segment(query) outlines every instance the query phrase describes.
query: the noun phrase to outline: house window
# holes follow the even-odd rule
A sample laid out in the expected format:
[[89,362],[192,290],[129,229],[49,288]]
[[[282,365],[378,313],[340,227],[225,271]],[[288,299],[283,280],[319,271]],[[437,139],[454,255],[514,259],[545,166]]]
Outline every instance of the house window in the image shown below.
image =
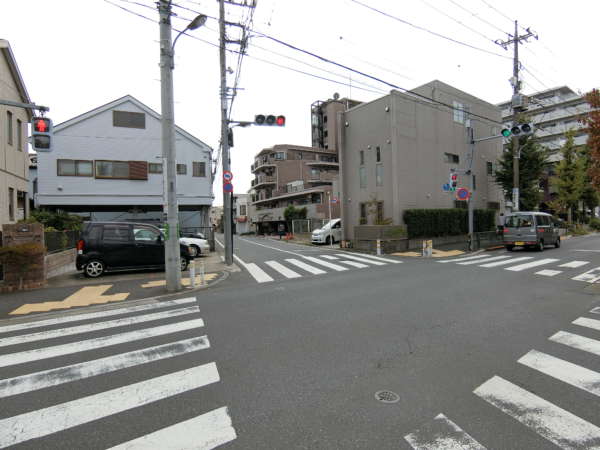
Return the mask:
[[14,221],[14,189],[12,188],[8,188],[8,205],[9,219],[10,221]]
[[323,123],[327,123],[328,119],[328,118],[325,114],[323,117]]
[[285,153],[283,152],[278,152],[274,153],[274,159],[277,160],[284,160],[285,158]]
[[247,209],[246,205],[240,205],[239,208],[239,212],[240,216],[245,216],[246,214],[246,207]]
[[360,167],[359,170],[359,176],[360,184],[360,188],[365,188],[367,187],[367,183],[366,168],[364,167]]
[[149,173],[154,174],[162,174],[163,172],[163,167],[162,163],[149,163],[148,165],[148,169]]
[[328,137],[328,132],[326,129],[323,134],[323,135],[325,138]]
[[113,111],[113,126],[116,127],[134,128],[141,129],[145,129],[145,115],[144,113],[125,111]]
[[491,162],[486,162],[486,169],[487,175],[493,175],[493,163]]
[[296,159],[301,160],[303,159],[303,154],[301,152],[297,152],[299,153],[296,153]]
[[320,170],[315,168],[311,168],[311,174],[310,172],[311,178],[318,178],[320,175]]
[[379,146],[377,146],[376,149],[376,162],[381,162],[381,151]]
[[187,165],[185,164],[177,164],[177,174],[180,175],[186,175],[187,173]]
[[365,161],[364,156],[364,152],[362,149],[359,153],[360,161],[360,165],[364,165]]
[[444,159],[446,163],[458,164],[459,162],[459,155],[448,153],[444,153]]
[[100,161],[96,160],[95,163],[95,177],[102,179],[129,179],[129,163],[126,161]]
[[377,164],[376,167],[376,186],[383,186],[383,165],[381,164]]
[[364,225],[368,223],[367,214],[367,206],[365,203],[361,203],[359,204],[360,210],[360,216],[359,223],[362,225]]
[[378,224],[382,224],[384,219],[384,206],[383,201],[379,201],[378,203],[377,201],[377,222]]
[[91,177],[93,174],[93,166],[92,161],[59,159],[57,162],[57,176],[82,176]]
[[13,145],[13,126],[12,121],[13,115],[11,111],[7,111],[7,141],[8,145]]
[[458,123],[465,124],[466,120],[467,120],[468,116],[469,107],[468,106],[456,101],[453,101],[453,117],[454,121]]
[[193,172],[192,176],[195,177],[206,177],[206,163],[204,162],[193,162]]
[[19,151],[23,151],[23,141],[22,136],[23,138],[22,121],[18,118],[16,122],[17,124],[17,150]]

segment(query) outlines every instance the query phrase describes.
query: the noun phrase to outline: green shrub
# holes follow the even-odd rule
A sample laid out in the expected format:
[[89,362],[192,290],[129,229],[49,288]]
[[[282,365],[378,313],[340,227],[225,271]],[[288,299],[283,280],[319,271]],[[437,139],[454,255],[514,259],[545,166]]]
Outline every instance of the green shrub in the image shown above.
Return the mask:
[[599,231],[600,229],[600,219],[596,218],[591,218],[589,222],[589,224],[590,228],[596,231]]
[[73,215],[63,212],[55,212],[42,209],[42,210],[32,210],[30,217],[20,222],[29,223],[34,223],[38,222],[44,225],[45,231],[53,231],[72,230],[77,231],[81,230],[83,219],[81,216]]
[[[451,209],[410,209],[405,211],[403,216],[409,238],[428,237],[434,237],[465,234],[468,233],[468,210],[455,208]],[[473,222],[475,232],[488,231],[492,231],[495,227],[495,210],[486,209],[484,210],[474,210]]]

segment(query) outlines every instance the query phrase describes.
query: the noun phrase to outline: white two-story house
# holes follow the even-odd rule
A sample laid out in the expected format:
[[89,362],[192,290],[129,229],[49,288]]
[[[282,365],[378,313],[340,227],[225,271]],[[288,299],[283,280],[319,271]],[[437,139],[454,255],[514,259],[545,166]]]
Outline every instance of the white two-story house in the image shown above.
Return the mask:
[[[89,220],[163,222],[164,187],[163,162],[161,147],[161,119],[160,115],[133,97],[127,96],[54,126],[53,151],[37,154],[38,182],[35,200],[36,207],[78,214]],[[211,159],[212,149],[207,145],[181,128],[176,127],[177,193],[179,209],[179,222],[182,229],[209,226],[209,210],[214,199],[211,180]]]

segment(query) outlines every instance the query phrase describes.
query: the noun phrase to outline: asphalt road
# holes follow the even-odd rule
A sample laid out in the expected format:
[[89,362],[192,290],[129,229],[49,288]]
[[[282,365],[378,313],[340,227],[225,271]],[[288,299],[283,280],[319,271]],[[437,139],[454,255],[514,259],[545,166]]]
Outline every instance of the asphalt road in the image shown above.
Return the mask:
[[[1,403],[0,430],[0,446],[21,442],[17,448],[106,448],[138,438],[149,448],[182,448],[182,440],[234,449],[370,449],[451,448],[460,441],[464,448],[531,449],[600,447],[599,409],[600,355],[600,314],[591,311],[600,304],[594,269],[600,268],[600,236],[568,239],[559,250],[484,253],[470,259],[429,259],[384,257],[388,262],[364,257],[322,247],[314,248],[256,238],[235,239],[235,249],[245,269],[197,296],[197,303],[169,305],[41,327],[0,332],[0,381],[39,371],[179,342],[161,353],[165,358],[146,362],[147,354],[119,357],[132,366],[109,371],[105,362],[96,364],[99,372],[85,379],[69,379],[81,372],[72,369],[38,378],[69,382],[32,391],[31,380],[0,384]],[[77,343],[69,354],[20,362],[24,351],[43,349],[66,343]],[[105,324],[118,318],[138,320],[70,335],[65,330],[84,324]],[[83,348],[83,341],[134,332],[111,346]],[[173,331],[143,339],[135,334],[165,326],[173,326]],[[374,397],[382,389],[397,394],[399,401],[385,404]],[[60,332],[27,338],[23,335],[56,329]],[[299,261],[324,273],[315,273],[288,260]],[[185,339],[197,339],[193,349],[180,342]],[[256,276],[255,266],[272,279]],[[59,411],[70,413],[49,421]]]

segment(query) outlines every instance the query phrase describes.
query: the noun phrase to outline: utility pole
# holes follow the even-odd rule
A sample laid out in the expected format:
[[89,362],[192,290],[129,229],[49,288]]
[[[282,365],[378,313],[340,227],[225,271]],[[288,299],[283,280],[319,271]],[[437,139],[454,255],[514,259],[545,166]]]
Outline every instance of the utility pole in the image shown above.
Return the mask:
[[[514,35],[509,35],[509,39],[505,41],[497,40],[494,42],[507,50],[509,44],[513,44],[514,53],[513,60],[513,76],[510,81],[513,87],[513,94],[511,104],[513,112],[513,126],[517,124],[517,114],[525,109],[525,103],[520,94],[521,83],[519,79],[519,71],[520,67],[518,49],[520,41],[527,41],[528,38],[533,37],[537,40],[538,38],[537,34],[531,32],[529,28],[526,29],[526,34],[519,36],[518,31],[518,23],[515,19],[515,30]],[[512,139],[513,155],[513,190],[512,194],[513,204],[513,211],[519,211],[519,161],[520,157],[519,136],[513,135]]]
[[469,245],[469,251],[474,251],[474,225],[473,221],[474,211],[474,205],[475,187],[473,169],[474,155],[475,149],[474,130],[472,126],[467,129],[468,135],[468,139],[470,147],[470,160],[469,167],[467,174],[469,177],[469,189],[470,195],[467,201],[468,207],[468,223]]
[[160,58],[161,80],[161,97],[162,155],[166,163],[166,184],[166,199],[167,205],[166,212],[167,232],[165,244],[165,259],[166,287],[167,291],[172,292],[181,290],[181,267],[178,228],[178,207],[176,193],[176,156],[174,126],[173,72],[173,48],[171,40],[171,2],[167,0],[159,0],[158,5],[160,22]]

